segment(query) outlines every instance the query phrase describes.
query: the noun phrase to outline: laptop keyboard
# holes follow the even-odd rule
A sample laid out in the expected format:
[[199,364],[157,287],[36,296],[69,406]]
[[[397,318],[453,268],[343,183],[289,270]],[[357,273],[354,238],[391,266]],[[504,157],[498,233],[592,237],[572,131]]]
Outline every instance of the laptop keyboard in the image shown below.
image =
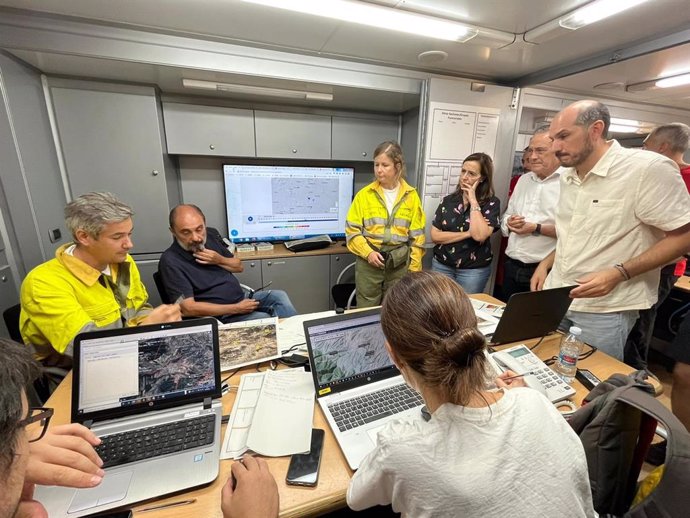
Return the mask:
[[357,397],[344,401],[327,405],[338,427],[341,432],[387,417],[424,404],[423,398],[406,384],[400,384],[377,392]]
[[215,419],[215,414],[209,414],[198,417],[134,430],[101,437],[102,443],[95,448],[104,463],[103,468],[121,465],[162,455],[199,447],[213,443],[214,439]]

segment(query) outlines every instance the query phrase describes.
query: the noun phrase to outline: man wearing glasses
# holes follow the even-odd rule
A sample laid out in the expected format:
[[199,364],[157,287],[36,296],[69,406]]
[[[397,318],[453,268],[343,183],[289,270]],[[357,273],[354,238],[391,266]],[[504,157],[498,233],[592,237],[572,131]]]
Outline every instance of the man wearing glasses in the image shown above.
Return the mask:
[[0,518],[19,517],[47,517],[44,507],[32,499],[34,484],[57,485],[85,488],[99,485],[105,472],[100,468],[102,462],[92,447],[101,441],[86,428],[77,424],[58,426],[48,431],[48,424],[53,411],[46,408],[29,408],[25,389],[39,373],[39,368],[26,347],[0,337],[0,480],[4,481],[0,490]]
[[501,220],[501,228],[503,235],[508,237],[504,267],[503,295],[506,300],[514,293],[530,291],[530,280],[539,262],[552,252],[556,247],[555,213],[560,191],[560,163],[551,147],[552,143],[547,125],[536,130],[523,156],[529,166],[530,170],[520,177],[510,198],[506,211]]

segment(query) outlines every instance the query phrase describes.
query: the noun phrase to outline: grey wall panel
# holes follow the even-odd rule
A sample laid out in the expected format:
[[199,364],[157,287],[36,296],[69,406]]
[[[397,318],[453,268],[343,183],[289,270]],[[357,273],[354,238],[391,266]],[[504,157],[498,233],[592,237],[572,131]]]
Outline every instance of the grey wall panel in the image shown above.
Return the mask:
[[[65,201],[43,93],[40,75],[33,70],[0,53],[0,69],[2,89],[2,102],[0,108],[0,155],[2,159],[0,175],[7,202],[6,226],[11,227],[11,234],[20,237],[13,247],[17,270],[22,277],[28,270],[52,257],[54,248],[68,238],[64,228],[62,213]],[[53,245],[49,238],[49,229],[61,229],[63,238]]]

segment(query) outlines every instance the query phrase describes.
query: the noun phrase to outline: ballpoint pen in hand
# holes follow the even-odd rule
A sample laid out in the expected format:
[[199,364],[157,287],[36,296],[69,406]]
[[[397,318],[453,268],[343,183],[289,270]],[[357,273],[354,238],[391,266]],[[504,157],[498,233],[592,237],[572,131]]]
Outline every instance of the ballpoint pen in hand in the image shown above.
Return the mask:
[[500,380],[504,382],[507,381],[526,376],[527,375],[534,375],[535,373],[531,371],[516,375],[515,376],[511,376],[506,378],[501,378],[499,377]]

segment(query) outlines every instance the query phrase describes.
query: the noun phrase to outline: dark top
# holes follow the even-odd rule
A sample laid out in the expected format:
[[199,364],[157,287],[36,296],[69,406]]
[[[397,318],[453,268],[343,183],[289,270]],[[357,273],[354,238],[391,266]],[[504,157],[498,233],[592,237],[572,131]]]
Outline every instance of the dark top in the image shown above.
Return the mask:
[[[245,298],[239,282],[233,274],[217,265],[204,265],[197,263],[191,252],[184,250],[176,241],[163,253],[160,259],[158,268],[169,299],[174,302],[181,296],[185,298],[194,297],[195,301],[219,304],[235,304]],[[207,239],[205,247],[215,251],[225,257],[233,257],[217,235],[216,237],[211,229],[207,229]]]
[[[484,267],[490,265],[493,257],[489,238],[482,243],[470,238],[458,242],[440,245],[435,245],[433,252],[436,259],[443,264],[450,267],[468,269]],[[454,193],[445,197],[437,208],[432,225],[441,231],[460,232],[469,230],[470,218],[470,205],[464,206],[462,193]],[[482,216],[488,220],[488,224],[496,231],[500,228],[500,199],[491,196],[487,201],[479,203]]]

